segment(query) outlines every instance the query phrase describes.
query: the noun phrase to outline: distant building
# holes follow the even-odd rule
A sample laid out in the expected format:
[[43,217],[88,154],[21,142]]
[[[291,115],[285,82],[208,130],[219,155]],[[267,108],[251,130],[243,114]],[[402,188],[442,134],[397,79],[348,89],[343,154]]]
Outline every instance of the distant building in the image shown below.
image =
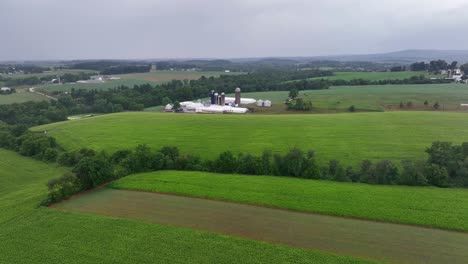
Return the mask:
[[165,112],[172,112],[173,110],[173,105],[169,104],[167,104],[164,109]]
[[0,91],[3,92],[10,92],[13,90],[11,88],[7,87],[2,87],[1,89],[0,87]]

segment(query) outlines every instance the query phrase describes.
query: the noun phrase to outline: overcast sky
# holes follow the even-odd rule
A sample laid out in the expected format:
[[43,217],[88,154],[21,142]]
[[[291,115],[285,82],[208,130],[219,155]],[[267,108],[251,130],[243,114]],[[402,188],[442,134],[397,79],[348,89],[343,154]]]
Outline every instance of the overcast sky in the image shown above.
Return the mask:
[[468,49],[468,0],[328,0],[324,1],[302,0],[140,0],[0,0],[0,60],[83,59],[194,58],[264,57],[269,56],[306,56],[373,53],[415,48],[422,49]]

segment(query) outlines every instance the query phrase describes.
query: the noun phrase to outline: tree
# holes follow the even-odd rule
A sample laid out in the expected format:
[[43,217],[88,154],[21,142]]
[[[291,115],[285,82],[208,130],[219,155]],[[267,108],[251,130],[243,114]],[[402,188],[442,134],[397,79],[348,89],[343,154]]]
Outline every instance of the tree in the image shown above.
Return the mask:
[[430,103],[426,100],[424,102],[425,107],[426,106]]
[[438,110],[440,107],[439,103],[437,101],[433,106],[434,109]]
[[173,109],[176,111],[180,109],[181,107],[180,102],[178,101],[176,101],[173,106]]
[[440,187],[448,187],[448,183],[449,177],[448,173],[445,167],[442,167],[436,164],[428,164],[425,170],[425,174],[430,185],[434,185]]
[[426,71],[428,69],[428,65],[424,62],[417,62],[410,65],[410,67],[411,71]]
[[291,89],[289,93],[289,98],[294,99],[298,97],[299,93],[300,92],[296,89]]

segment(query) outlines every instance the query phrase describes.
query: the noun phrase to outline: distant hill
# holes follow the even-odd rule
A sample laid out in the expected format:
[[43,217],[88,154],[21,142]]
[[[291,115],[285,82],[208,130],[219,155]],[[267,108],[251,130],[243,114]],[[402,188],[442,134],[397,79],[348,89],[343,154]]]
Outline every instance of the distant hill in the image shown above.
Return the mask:
[[461,63],[468,63],[468,50],[404,50],[402,51],[376,54],[354,55],[321,56],[313,57],[309,58],[312,60],[326,60],[349,61],[364,61],[386,63],[412,63],[418,61],[427,61],[439,59],[443,59],[449,62],[453,61],[457,61]]

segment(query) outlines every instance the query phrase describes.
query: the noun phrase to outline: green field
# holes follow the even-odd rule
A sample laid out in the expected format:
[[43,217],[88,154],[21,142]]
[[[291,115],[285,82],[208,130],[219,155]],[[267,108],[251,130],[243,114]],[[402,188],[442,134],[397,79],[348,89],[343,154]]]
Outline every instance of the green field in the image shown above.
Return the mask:
[[337,159],[346,164],[355,164],[364,159],[387,159],[398,161],[405,159],[426,159],[424,150],[437,140],[458,143],[468,141],[468,128],[467,115],[463,113],[435,112],[406,112],[360,113],[310,115],[205,115],[141,112],[128,112],[94,117],[79,120],[56,123],[33,128],[37,131],[46,130],[57,139],[58,143],[67,150],[71,150],[86,147],[98,150],[106,150],[111,152],[144,144],[157,148],[168,145],[180,147],[181,151],[199,155],[204,158],[213,158],[223,151],[230,150],[236,153],[250,153],[261,154],[266,148],[275,152],[284,153],[295,146],[306,150],[311,149],[315,151],[319,160],[324,161]]
[[363,260],[281,246],[209,233],[174,227],[100,216],[63,212],[53,209],[37,209],[32,212],[0,226],[0,263],[58,263],[113,263],[248,263],[369,263]]
[[383,80],[387,80],[406,79],[414,76],[418,76],[423,75],[429,77],[444,77],[439,75],[433,75],[427,72],[420,72],[407,71],[403,72],[334,72],[334,76],[315,78],[311,79],[317,79],[340,80],[346,80],[361,79],[373,81]]
[[35,93],[34,93],[19,91],[18,92],[8,95],[0,95],[0,105],[5,104],[19,103],[23,103],[29,101],[42,101],[47,100],[49,99],[44,96],[39,95]]
[[[314,107],[321,109],[333,110],[338,109],[346,109],[353,105],[360,110],[372,110],[376,111],[389,110],[400,110],[400,102],[406,103],[410,101],[413,103],[413,107],[409,108],[405,107],[404,110],[433,110],[432,105],[437,101],[441,106],[440,110],[461,111],[467,110],[459,105],[463,103],[468,103],[468,84],[433,84],[431,85],[389,85],[367,86],[344,86],[332,87],[326,90],[312,90],[302,91],[299,93],[312,101]],[[242,96],[256,99],[271,100],[274,105],[280,105],[284,107],[282,103],[288,98],[289,91],[272,91],[266,92],[244,93]],[[429,102],[428,106],[423,105],[426,100]],[[227,96],[233,96],[232,94]]]
[[45,184],[49,179],[57,177],[67,170],[27,158],[6,150],[0,149],[0,239],[0,263],[7,263],[169,263],[207,263],[212,262],[225,263],[366,263],[350,257],[344,257],[312,251],[291,248],[193,230],[106,217],[64,212],[55,209],[43,208],[36,208],[38,203],[46,194]]
[[74,74],[82,72],[87,73],[92,73],[97,72],[92,70],[76,69],[67,69],[67,70],[47,71],[42,73],[24,74],[10,74],[12,75],[6,74],[0,74],[1,77],[6,78],[11,78],[16,79],[33,77],[37,77],[39,78],[45,76],[52,76],[56,75],[56,76],[65,74],[67,73]]
[[109,187],[120,189],[140,190],[184,195],[232,201],[294,210],[368,219],[468,231],[468,190],[462,189],[446,189],[430,187],[380,186],[351,183],[343,183],[270,176],[246,176],[227,174],[217,174],[202,172],[161,171],[128,176],[114,182]]
[[108,89],[120,86],[125,86],[132,87],[135,85],[140,85],[149,83],[153,85],[158,84],[166,83],[172,80],[195,80],[201,78],[202,76],[209,77],[216,77],[227,74],[241,74],[239,73],[231,73],[204,71],[155,71],[157,72],[139,73],[132,74],[112,75],[122,78],[119,80],[113,80],[102,83],[91,83],[87,84],[79,83],[74,83],[59,85],[55,84],[39,86],[37,88],[48,92],[65,91],[69,92],[72,88],[90,90]]
[[36,207],[47,191],[46,184],[49,179],[60,177],[68,169],[61,168],[38,161],[23,157],[13,152],[5,150],[0,148],[0,212],[0,224],[14,216],[20,215],[31,210]]

